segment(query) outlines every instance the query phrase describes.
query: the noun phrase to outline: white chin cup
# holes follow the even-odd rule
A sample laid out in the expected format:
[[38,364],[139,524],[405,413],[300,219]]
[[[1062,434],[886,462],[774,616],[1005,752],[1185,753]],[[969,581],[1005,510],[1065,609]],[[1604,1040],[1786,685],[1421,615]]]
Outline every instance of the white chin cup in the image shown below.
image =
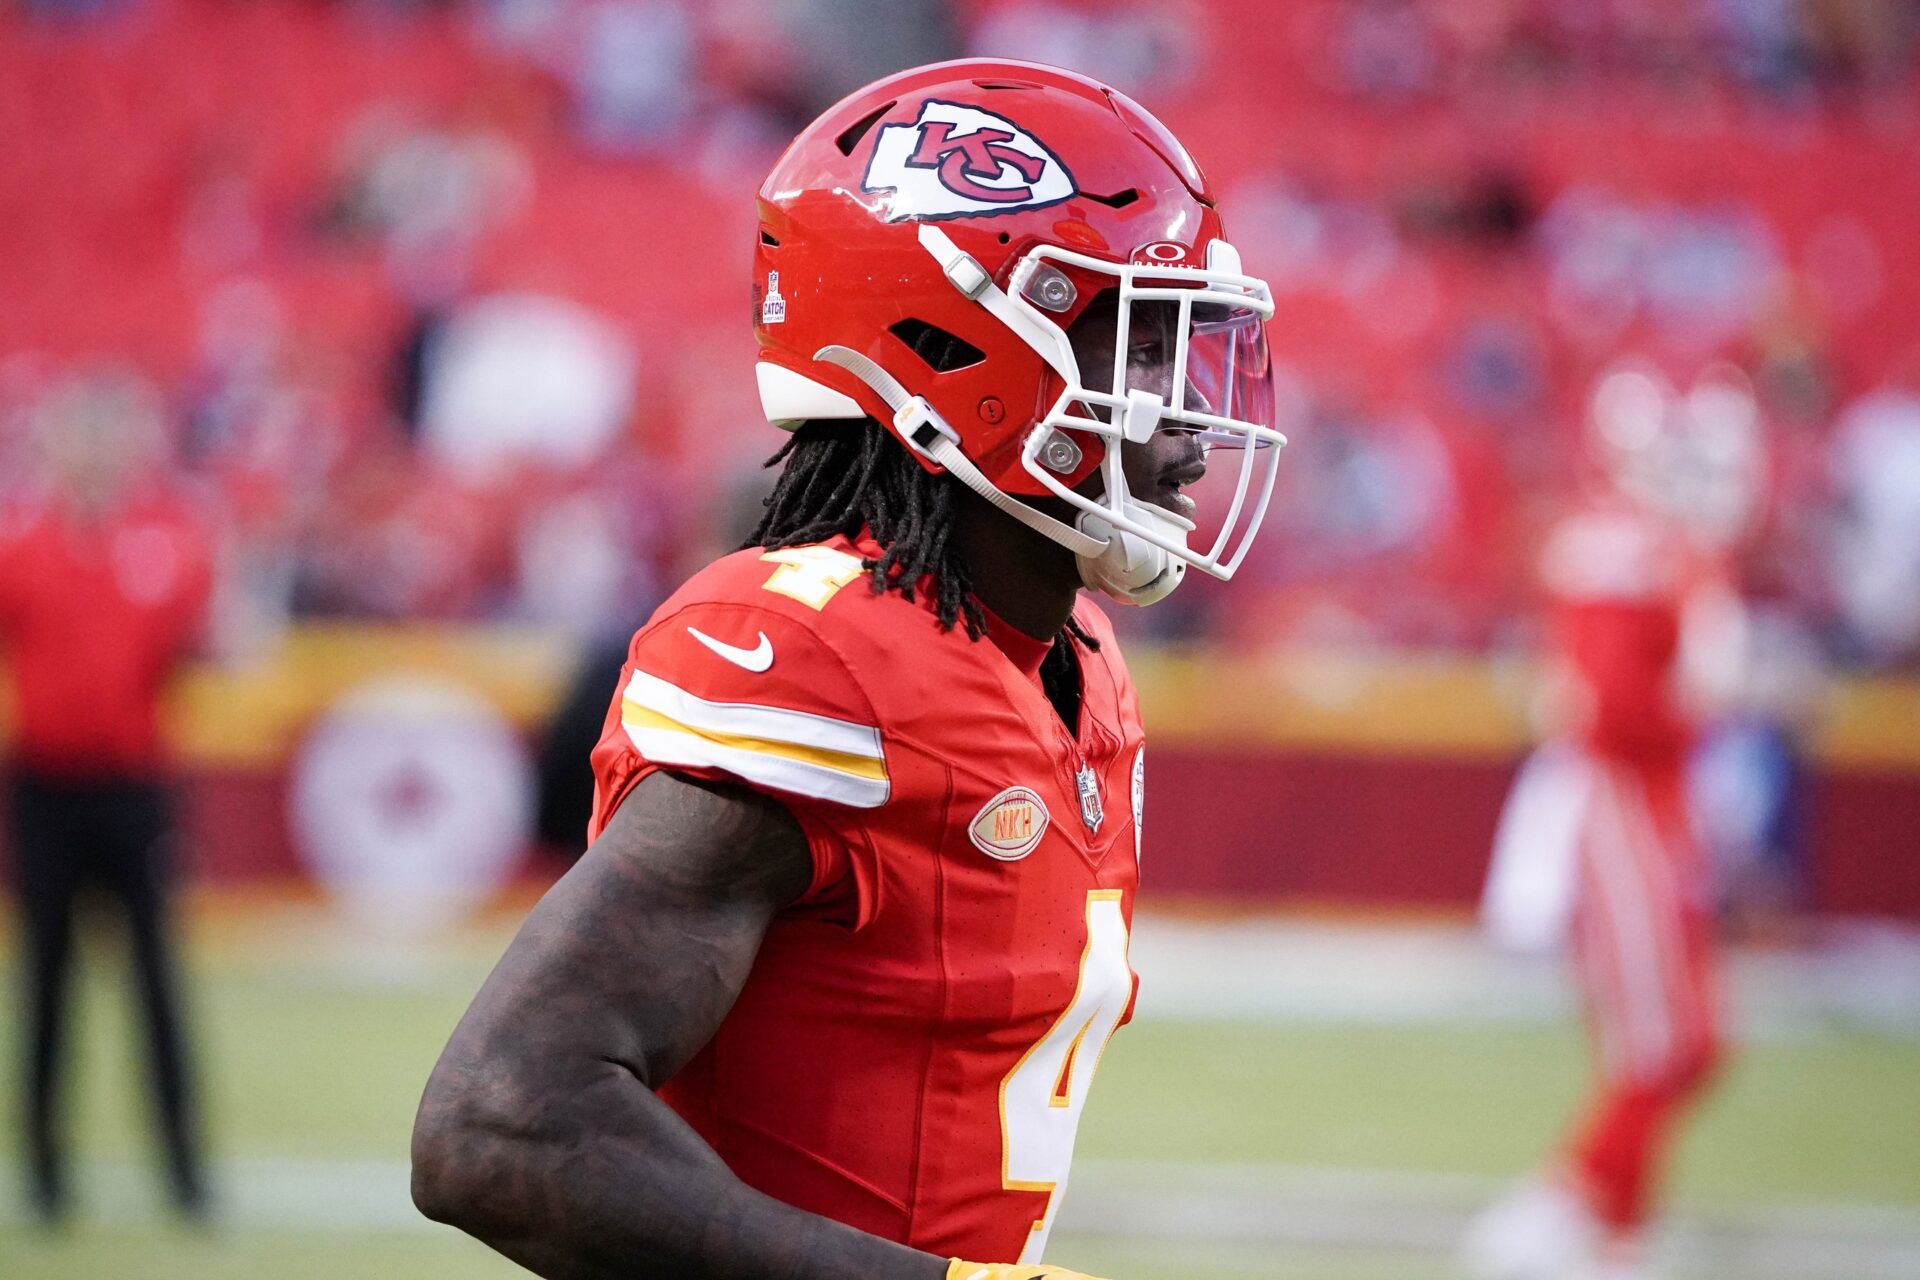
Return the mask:
[[[1097,513],[1085,512],[1076,520],[1078,530],[1090,537],[1105,540],[1105,549],[1096,556],[1075,556],[1084,585],[1124,604],[1149,605],[1166,597],[1181,583],[1187,566],[1178,556],[1136,535],[1116,529]],[[1157,507],[1128,499],[1123,502],[1125,516],[1184,546],[1189,525]]]

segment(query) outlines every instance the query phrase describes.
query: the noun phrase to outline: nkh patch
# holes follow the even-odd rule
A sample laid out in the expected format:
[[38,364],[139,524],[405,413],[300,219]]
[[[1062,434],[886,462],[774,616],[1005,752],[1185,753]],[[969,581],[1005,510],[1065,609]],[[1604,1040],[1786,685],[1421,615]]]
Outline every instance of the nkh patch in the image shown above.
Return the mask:
[[887,125],[878,130],[862,186],[867,192],[892,192],[885,217],[888,222],[982,216],[1055,204],[1078,194],[1074,180],[1061,160],[1040,141],[1008,118],[971,106],[928,99],[914,123]]
[[976,846],[989,856],[1002,861],[1014,861],[1025,857],[1037,847],[1051,818],[1042,799],[1032,789],[1016,786],[1002,791],[984,805],[969,826],[969,836]]

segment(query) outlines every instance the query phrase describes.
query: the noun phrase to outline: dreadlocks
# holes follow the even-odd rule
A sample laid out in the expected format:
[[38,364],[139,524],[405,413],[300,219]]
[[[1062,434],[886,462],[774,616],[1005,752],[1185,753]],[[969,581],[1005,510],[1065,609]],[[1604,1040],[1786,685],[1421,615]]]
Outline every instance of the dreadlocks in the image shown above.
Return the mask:
[[[807,422],[765,463],[768,467],[785,464],[746,546],[772,549],[810,544],[838,535],[854,538],[865,528],[884,549],[881,556],[863,562],[874,594],[894,589],[911,601],[921,579],[927,577],[937,619],[944,630],[962,623],[969,637],[978,640],[985,632],[985,618],[951,532],[960,489],[949,476],[927,472],[882,426],[870,419],[863,423]],[[1042,666],[1042,680],[1049,693],[1070,683],[1077,703],[1078,680],[1070,645],[1055,644]],[[1065,630],[1091,650],[1098,642],[1069,617]]]
[[921,578],[929,576],[936,614],[943,630],[963,621],[971,639],[982,635],[985,620],[950,536],[956,487],[945,477],[928,473],[874,421],[862,425],[812,421],[801,426],[766,465],[785,464],[747,545],[777,548],[816,543],[838,534],[853,538],[865,527],[886,550],[880,557],[863,562],[875,595],[892,588],[911,601]]

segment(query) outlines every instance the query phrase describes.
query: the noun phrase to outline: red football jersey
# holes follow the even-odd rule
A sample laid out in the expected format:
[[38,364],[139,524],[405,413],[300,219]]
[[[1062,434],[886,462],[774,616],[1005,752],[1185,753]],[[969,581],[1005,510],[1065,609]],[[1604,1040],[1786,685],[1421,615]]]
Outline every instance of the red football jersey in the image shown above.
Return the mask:
[[204,523],[179,496],[155,491],[97,522],[79,521],[52,501],[0,514],[0,648],[9,659],[17,716],[15,751],[22,762],[47,773],[147,775],[164,762],[160,710],[165,686],[202,626],[212,582],[212,543]]
[[1708,587],[1707,567],[1670,525],[1620,499],[1592,503],[1559,522],[1546,542],[1541,569],[1552,612],[1554,652],[1582,690],[1577,723],[1570,726],[1591,752],[1657,769],[1678,770],[1696,732],[1684,698],[1683,646],[1685,615],[1691,598]]
[[1074,643],[1084,686],[1078,733],[1069,731],[1033,676],[1039,654],[939,628],[925,595],[874,594],[860,564],[878,548],[837,538],[823,545],[728,555],[688,581],[636,635],[594,764],[596,835],[636,781],[655,768],[744,783],[783,801],[806,832],[816,870],[808,892],[772,923],[744,989],[711,1042],[661,1093],[744,1181],[788,1203],[939,1255],[1038,1262],[1068,1175],[1077,1125],[1103,1046],[1131,1011],[1136,982],[1127,958],[1144,777],[1143,738],[1134,690],[1105,617],[1083,598],[1075,616],[1100,649]]

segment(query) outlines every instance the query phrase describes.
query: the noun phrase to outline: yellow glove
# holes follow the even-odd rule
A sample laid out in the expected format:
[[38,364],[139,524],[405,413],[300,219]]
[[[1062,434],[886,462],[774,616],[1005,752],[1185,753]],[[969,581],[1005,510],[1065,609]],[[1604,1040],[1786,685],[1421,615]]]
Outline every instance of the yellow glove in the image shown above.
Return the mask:
[[955,1258],[950,1261],[945,1280],[1096,1280],[1077,1272],[1056,1266],[1036,1264],[980,1264]]

